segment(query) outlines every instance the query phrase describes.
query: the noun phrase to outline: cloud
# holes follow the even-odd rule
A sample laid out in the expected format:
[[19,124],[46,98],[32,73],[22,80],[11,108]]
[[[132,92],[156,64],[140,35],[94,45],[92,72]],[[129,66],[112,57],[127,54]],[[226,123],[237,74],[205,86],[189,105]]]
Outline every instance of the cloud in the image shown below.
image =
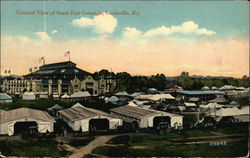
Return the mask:
[[29,37],[23,36],[18,36],[17,39],[22,42],[27,43],[25,42],[30,42],[31,41]]
[[[133,75],[153,75],[159,73],[163,73],[169,76],[179,75],[183,71],[188,71],[192,75],[217,75],[241,77],[244,75],[249,73],[249,39],[216,39],[204,38],[196,40],[192,43],[182,40],[178,41],[170,38],[154,38],[147,42],[141,44],[121,45],[118,41],[106,38],[86,42],[82,41],[62,41],[52,42],[48,45],[40,45],[33,41],[26,43],[22,43],[14,37],[6,37],[1,39],[2,63],[1,62],[3,70],[11,66],[13,73],[22,75],[28,73],[28,69],[33,66],[39,64],[38,60],[41,56],[45,56],[46,60],[46,63],[58,62],[68,60],[64,57],[65,47],[72,52],[71,60],[77,64],[77,67],[90,72],[94,72],[103,69],[111,69],[115,72],[121,72],[126,71]],[[19,64],[12,64],[18,60]]]
[[128,39],[136,39],[140,37],[142,33],[142,31],[138,30],[135,28],[129,27],[127,27],[123,29],[123,37],[127,38]]
[[209,30],[205,28],[199,28],[199,25],[192,21],[185,21],[187,22],[183,22],[181,25],[175,26],[167,27],[163,25],[163,26],[152,29],[145,32],[144,35],[146,37],[163,36],[168,36],[175,33],[187,34],[191,34],[191,33],[199,35],[213,35],[217,33],[215,31]]
[[74,19],[71,24],[75,26],[81,27],[84,28],[89,27],[93,28],[96,33],[113,33],[116,27],[117,23],[117,19],[113,16],[109,14],[105,13],[103,13],[101,14],[96,16],[92,19],[87,17],[83,17],[79,19]]
[[39,32],[41,31],[37,32],[36,33],[42,41],[47,42],[51,40],[50,36],[45,32]]
[[59,32],[57,30],[53,30],[51,33],[51,34],[55,34]]

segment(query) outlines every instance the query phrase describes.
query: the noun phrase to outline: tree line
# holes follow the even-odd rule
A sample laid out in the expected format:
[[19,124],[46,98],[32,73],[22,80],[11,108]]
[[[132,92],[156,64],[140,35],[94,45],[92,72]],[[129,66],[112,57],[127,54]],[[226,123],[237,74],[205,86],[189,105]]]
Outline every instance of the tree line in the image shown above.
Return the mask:
[[137,92],[145,92],[150,88],[155,88],[158,90],[162,91],[166,89],[167,88],[172,88],[177,85],[178,86],[183,87],[183,89],[192,90],[198,90],[207,85],[210,89],[213,85],[219,88],[225,85],[230,85],[240,87],[238,86],[246,87],[250,87],[249,77],[245,76],[239,79],[234,78],[230,77],[201,77],[189,76],[189,72],[182,72],[179,76],[173,77],[170,79],[163,74],[158,74],[150,76],[133,76],[126,72],[120,72],[116,74],[107,70],[103,69],[103,70],[94,73],[95,76],[100,77],[106,77],[110,76],[116,79],[117,83],[116,89],[115,90],[116,92],[121,91],[125,91],[130,93]]

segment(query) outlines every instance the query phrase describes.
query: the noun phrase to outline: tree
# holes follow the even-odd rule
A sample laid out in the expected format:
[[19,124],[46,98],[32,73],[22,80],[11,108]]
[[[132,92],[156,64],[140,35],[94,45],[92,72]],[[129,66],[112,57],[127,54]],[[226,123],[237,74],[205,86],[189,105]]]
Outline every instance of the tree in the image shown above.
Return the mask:
[[182,72],[180,76],[179,76],[177,80],[180,86],[184,88],[185,89],[192,89],[193,85],[194,85],[194,81],[189,77],[189,73],[187,72]]

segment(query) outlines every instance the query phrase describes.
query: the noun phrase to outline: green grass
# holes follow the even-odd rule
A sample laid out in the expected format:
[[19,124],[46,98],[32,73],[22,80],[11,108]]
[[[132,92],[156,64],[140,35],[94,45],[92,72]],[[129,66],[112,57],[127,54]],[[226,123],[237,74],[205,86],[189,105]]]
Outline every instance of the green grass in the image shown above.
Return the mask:
[[228,143],[224,146],[219,146],[215,147],[213,146],[209,146],[209,144],[205,144],[185,145],[177,145],[166,142],[167,143],[160,144],[156,147],[147,149],[133,149],[128,146],[104,146],[95,148],[92,152],[96,154],[104,155],[112,157],[150,157],[157,156],[162,157],[169,156],[173,157],[177,156],[184,157],[196,156],[209,157],[234,157],[245,156],[247,153],[247,141],[239,141],[241,142],[236,142]]
[[7,156],[30,157],[53,157],[57,158],[58,157],[67,156],[68,153],[65,151],[59,151],[56,146],[57,145],[56,142],[52,141],[9,141],[11,142],[4,141],[0,141],[0,151],[1,151],[3,155]]
[[[193,141],[212,141],[210,142],[224,141],[225,139],[238,138],[243,138],[238,136],[232,136],[221,138],[201,138],[192,140],[188,140],[184,141],[182,140],[174,141],[170,139],[185,138],[195,137],[210,136],[216,136],[209,131],[212,131],[223,134],[245,134],[247,137],[247,133],[248,125],[242,125],[234,127],[226,127],[214,129],[199,129],[190,131],[186,131],[184,134],[170,132],[169,134],[163,135],[129,135],[119,136],[114,138],[107,142],[107,144],[117,144],[117,146],[106,146],[98,147],[91,152],[97,154],[104,155],[112,157],[151,157],[155,156],[164,157],[168,156],[173,157],[179,156],[182,157],[216,157],[234,157],[245,156],[247,153],[247,139],[237,142],[229,142],[224,146],[210,146],[210,144],[194,144],[190,145],[186,144],[174,144],[177,143],[181,143]],[[147,147],[144,149],[138,149],[130,148],[134,146],[140,146]]]

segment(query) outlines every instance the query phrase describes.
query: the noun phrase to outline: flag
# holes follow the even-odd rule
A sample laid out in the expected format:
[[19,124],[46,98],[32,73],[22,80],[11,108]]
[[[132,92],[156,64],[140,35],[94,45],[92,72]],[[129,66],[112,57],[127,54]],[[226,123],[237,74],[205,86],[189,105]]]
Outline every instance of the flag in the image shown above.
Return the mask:
[[45,59],[44,56],[40,58],[39,59],[39,63],[41,63],[43,59],[44,60]]
[[64,55],[65,57],[69,56],[70,52],[71,51],[68,51],[64,53]]

